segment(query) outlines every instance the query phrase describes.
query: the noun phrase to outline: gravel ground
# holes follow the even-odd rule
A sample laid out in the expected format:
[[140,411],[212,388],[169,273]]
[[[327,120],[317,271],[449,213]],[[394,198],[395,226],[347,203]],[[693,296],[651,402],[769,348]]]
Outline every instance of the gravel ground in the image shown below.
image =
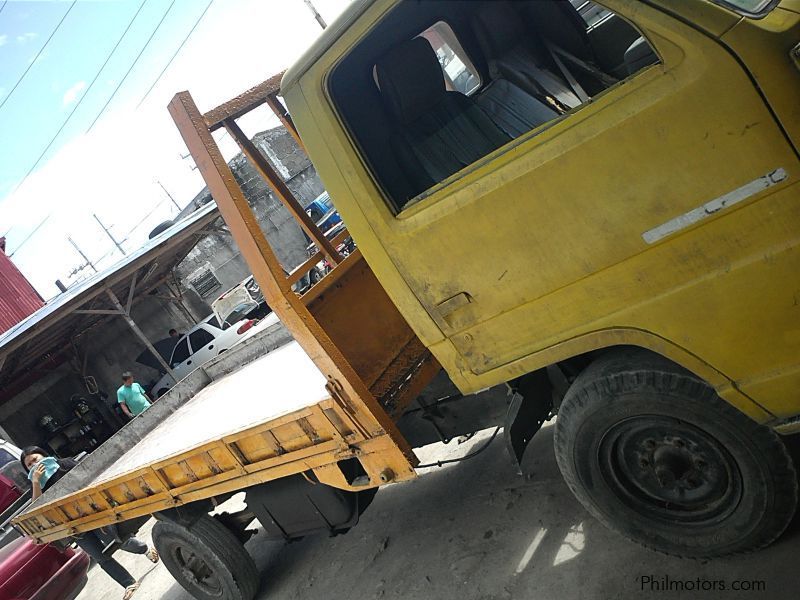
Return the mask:
[[[263,574],[258,600],[309,600],[401,598],[411,600],[531,599],[540,600],[631,598],[797,598],[797,557],[800,546],[800,518],[796,518],[786,534],[774,545],[754,555],[706,561],[682,560],[653,553],[609,531],[593,519],[571,495],[558,472],[552,448],[552,427],[546,427],[536,436],[526,457],[527,477],[517,476],[499,437],[487,451],[466,462],[425,470],[416,481],[383,488],[358,525],[347,534],[335,537],[312,537],[287,545],[266,540],[259,533],[246,544]],[[143,583],[135,599],[191,600],[161,564],[153,566],[145,558],[120,552],[116,555]],[[92,568],[88,584],[78,600],[103,600],[122,597],[122,590],[98,568]],[[465,444],[432,445],[417,451],[423,462],[463,455],[491,434],[484,431]],[[152,521],[140,532],[148,541]],[[754,588],[749,591],[732,591],[734,586]]]

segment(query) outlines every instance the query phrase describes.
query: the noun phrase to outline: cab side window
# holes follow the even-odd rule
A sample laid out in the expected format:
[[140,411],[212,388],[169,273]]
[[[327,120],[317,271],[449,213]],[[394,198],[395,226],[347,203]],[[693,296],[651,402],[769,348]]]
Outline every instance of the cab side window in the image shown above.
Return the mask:
[[335,67],[329,80],[331,96],[373,174],[396,213],[431,188],[517,138],[549,122],[564,118],[600,93],[647,66],[659,62],[656,53],[634,27],[598,4],[565,0],[536,0],[518,1],[492,0],[462,3],[400,3]]

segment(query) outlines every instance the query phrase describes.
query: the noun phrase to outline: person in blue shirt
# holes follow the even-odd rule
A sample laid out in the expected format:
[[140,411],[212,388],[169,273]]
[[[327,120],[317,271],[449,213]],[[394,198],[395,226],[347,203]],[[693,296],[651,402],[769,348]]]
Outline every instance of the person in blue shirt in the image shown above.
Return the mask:
[[117,398],[123,412],[130,418],[137,416],[142,413],[151,406],[150,400],[144,389],[138,383],[134,382],[132,373],[127,371],[122,374],[123,385],[117,391]]

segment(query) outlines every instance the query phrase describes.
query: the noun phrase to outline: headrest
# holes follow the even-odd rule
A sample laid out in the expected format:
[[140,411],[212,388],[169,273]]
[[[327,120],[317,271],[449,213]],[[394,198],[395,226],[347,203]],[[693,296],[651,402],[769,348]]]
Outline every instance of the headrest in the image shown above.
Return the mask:
[[488,59],[500,57],[515,46],[521,39],[530,34],[525,29],[520,16],[507,1],[495,1],[483,5],[475,14],[472,19],[472,24],[481,45]]
[[376,63],[376,74],[382,97],[386,107],[395,119],[402,123],[409,123],[435,106],[446,94],[445,81],[439,62],[433,49],[426,39],[418,37],[395,46]]

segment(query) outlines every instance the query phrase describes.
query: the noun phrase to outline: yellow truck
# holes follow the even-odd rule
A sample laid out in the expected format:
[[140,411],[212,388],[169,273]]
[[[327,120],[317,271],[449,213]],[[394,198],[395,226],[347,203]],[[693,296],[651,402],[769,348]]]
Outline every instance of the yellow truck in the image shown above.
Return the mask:
[[[509,451],[518,462],[541,424],[554,415],[557,462],[572,492],[599,521],[648,547],[679,556],[709,557],[754,550],[777,540],[795,513],[798,496],[797,472],[782,437],[800,431],[800,187],[800,2],[794,0],[604,0],[596,3],[561,0],[438,2],[354,1],[291,69],[202,114],[187,91],[177,94],[168,108],[269,304],[292,335],[293,341],[255,338],[241,352],[195,372],[88,458],[16,520],[23,532],[45,542],[151,513],[157,517],[153,538],[171,574],[197,598],[252,598],[258,577],[241,543],[254,517],[272,536],[289,539],[317,531],[341,532],[353,526],[379,486],[414,478],[417,462],[411,447],[493,425],[502,426]],[[322,234],[236,120],[266,103],[310,156],[348,228],[331,241]],[[316,244],[317,252],[286,276],[212,135],[225,129]],[[333,269],[300,296],[291,287],[324,257]],[[238,514],[210,514],[220,502],[244,489],[248,508]],[[358,247],[345,256],[337,250],[350,235]]]

